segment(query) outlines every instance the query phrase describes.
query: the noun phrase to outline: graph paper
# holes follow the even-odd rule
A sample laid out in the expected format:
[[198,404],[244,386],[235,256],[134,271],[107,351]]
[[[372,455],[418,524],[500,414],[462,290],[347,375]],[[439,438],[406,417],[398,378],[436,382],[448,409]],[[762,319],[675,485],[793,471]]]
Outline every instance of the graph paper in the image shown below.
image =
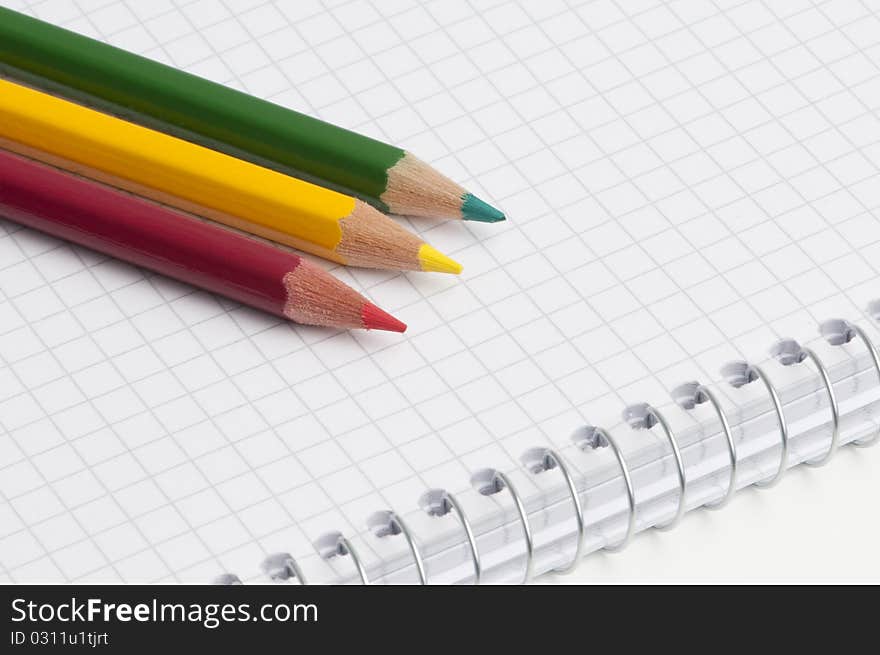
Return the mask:
[[[543,445],[556,448],[576,471],[583,458],[569,437],[583,423],[614,427],[624,444],[640,437],[620,425],[623,406],[652,401],[685,427],[696,421],[670,405],[669,389],[686,380],[719,381],[719,366],[732,359],[762,360],[777,337],[796,336],[834,363],[847,355],[816,341],[819,320],[849,317],[877,336],[863,309],[880,291],[880,5],[859,0],[811,1],[495,0],[188,1],[2,0],[3,5],[408,149],[507,213],[507,222],[491,225],[399,219],[466,267],[461,278],[325,267],[411,326],[404,336],[300,327],[5,221],[0,223],[0,581],[204,582],[230,571],[246,582],[265,580],[258,565],[269,552],[290,552],[314,581],[331,581],[351,575],[351,561],[321,558],[315,543],[328,532],[343,532],[373,569],[407,551],[402,539],[373,535],[367,519],[381,509],[399,512],[425,547],[461,533],[459,525],[427,516],[417,501],[431,487],[454,491],[474,520],[512,510],[509,500],[475,493],[470,477],[486,466],[505,471],[527,499],[543,492],[520,463],[524,450]],[[776,368],[773,378],[785,384],[815,373]],[[734,406],[741,398],[719,385],[721,400]]]

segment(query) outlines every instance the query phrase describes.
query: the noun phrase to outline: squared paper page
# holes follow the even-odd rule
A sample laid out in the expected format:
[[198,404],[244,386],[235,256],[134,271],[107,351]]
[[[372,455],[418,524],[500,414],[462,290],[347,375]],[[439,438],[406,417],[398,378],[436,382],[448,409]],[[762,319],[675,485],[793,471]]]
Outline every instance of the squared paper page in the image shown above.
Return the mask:
[[[5,1],[1,4],[406,148],[508,213],[509,221],[494,225],[409,219],[402,222],[465,265],[461,278],[327,267],[411,326],[405,336],[302,328],[4,221],[0,233],[0,581],[207,581],[227,570],[252,583],[263,579],[258,564],[268,552],[293,554],[314,582],[352,577],[351,561],[320,559],[314,541],[332,530],[348,535],[369,567],[407,556],[402,538],[376,538],[366,527],[371,513],[392,508],[404,516],[425,549],[461,535],[458,523],[429,517],[417,505],[426,488],[455,491],[475,523],[512,510],[508,499],[479,497],[469,483],[473,472],[490,466],[507,472],[528,499],[542,492],[519,461],[526,448],[551,444],[577,469],[583,457],[570,443],[570,432],[585,422],[619,428],[621,408],[645,400],[667,408],[670,387],[689,379],[718,380],[718,366],[733,358],[763,359],[772,340],[787,334],[814,341],[817,322],[834,315],[854,318],[878,336],[861,311],[880,292],[880,8],[868,2],[641,0],[239,2],[215,0],[143,3],[93,0]],[[847,353],[815,345],[833,363]],[[810,371],[774,371],[786,383]]]

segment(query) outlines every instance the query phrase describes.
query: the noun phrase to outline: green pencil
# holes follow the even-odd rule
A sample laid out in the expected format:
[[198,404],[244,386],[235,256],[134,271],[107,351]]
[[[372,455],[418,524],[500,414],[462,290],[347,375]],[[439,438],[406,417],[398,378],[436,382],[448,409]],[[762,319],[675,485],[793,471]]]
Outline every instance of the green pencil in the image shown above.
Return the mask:
[[194,142],[360,198],[384,211],[400,214],[496,222],[504,219],[504,215],[408,152],[401,149],[333,125],[13,11],[0,7],[0,72],[34,86]]

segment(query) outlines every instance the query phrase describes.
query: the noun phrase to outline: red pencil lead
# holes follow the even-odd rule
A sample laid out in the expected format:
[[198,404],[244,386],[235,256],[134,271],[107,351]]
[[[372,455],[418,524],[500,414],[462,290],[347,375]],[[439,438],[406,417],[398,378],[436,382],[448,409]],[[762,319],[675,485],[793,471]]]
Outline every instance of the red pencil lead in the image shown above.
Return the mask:
[[364,327],[368,329],[375,329],[402,333],[408,328],[405,324],[383,310],[369,302],[365,302],[362,311],[362,318]]

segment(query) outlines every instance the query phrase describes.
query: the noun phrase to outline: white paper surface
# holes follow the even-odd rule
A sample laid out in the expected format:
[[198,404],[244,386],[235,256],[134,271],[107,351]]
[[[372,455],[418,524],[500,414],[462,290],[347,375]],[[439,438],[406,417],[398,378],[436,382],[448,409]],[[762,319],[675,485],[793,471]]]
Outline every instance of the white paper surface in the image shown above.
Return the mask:
[[[733,358],[761,359],[777,336],[814,340],[820,319],[848,316],[879,336],[861,310],[880,293],[880,9],[867,2],[550,1],[228,2],[6,1],[2,4],[407,148],[508,213],[509,221],[496,225],[404,221],[466,267],[461,278],[334,268],[335,273],[411,325],[405,336],[300,328],[23,228],[0,221],[0,579],[15,581],[207,581],[227,570],[256,583],[266,553],[290,551],[314,582],[353,575],[346,559],[320,560],[313,542],[332,529],[348,535],[370,567],[407,554],[403,538],[377,538],[367,532],[366,519],[376,510],[393,509],[405,517],[423,545],[461,536],[457,523],[429,517],[417,506],[422,492],[438,486],[457,493],[473,520],[513,509],[508,498],[478,496],[470,486],[471,473],[488,466],[509,472],[523,496],[534,497],[540,490],[519,462],[524,450],[543,444],[559,449],[574,469],[584,462],[568,437],[584,421],[613,428],[625,445],[652,438],[620,427],[619,413],[627,403],[647,401],[665,408],[678,426],[695,420],[669,406],[669,390],[686,379],[717,380],[719,366]],[[862,351],[813,344],[830,364]],[[815,373],[769,366],[782,386]],[[718,386],[724,403],[734,408],[743,397]]]

